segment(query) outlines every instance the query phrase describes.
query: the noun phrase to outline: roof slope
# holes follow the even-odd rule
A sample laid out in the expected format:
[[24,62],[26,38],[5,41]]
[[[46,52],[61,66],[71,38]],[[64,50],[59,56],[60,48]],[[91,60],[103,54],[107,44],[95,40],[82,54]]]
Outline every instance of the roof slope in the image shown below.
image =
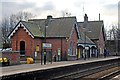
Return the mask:
[[82,44],[86,43],[84,44],[96,44],[89,39],[91,38],[88,38],[82,31],[80,35],[81,36],[79,40],[78,39],[78,43]]
[[[89,21],[86,23],[82,22],[78,22],[79,29],[80,29],[84,27],[86,28],[87,31],[92,31],[90,33],[86,33],[87,36],[91,39],[99,39],[100,33],[102,29],[103,25],[104,27],[103,23],[104,25],[103,21]],[[85,26],[86,26],[87,27],[85,27]]]
[[39,25],[29,22],[21,21],[21,22],[29,31],[33,36],[38,37],[42,37],[43,35],[40,28],[39,29]]
[[[47,20],[49,19],[33,19],[28,21],[31,22],[35,24],[39,25],[40,30],[44,33],[42,34],[45,34],[45,26],[47,21],[47,26],[49,27],[46,27],[46,37],[69,37],[73,27],[74,27],[74,25],[76,21],[76,17],[62,17],[60,18],[54,18]],[[33,29],[32,31],[33,28],[32,27],[28,28],[30,29],[33,34]],[[34,29],[36,30],[35,27]],[[36,34],[37,36],[37,33]]]
[[[13,30],[13,32],[12,30],[8,37],[10,38],[12,35],[13,37],[13,35],[20,26],[22,23],[23,27],[28,34],[29,36],[30,34],[32,38],[37,37],[44,37],[45,35],[45,28],[46,28],[46,37],[70,37],[71,33],[74,28],[78,28],[76,25],[77,25],[77,22],[76,17],[60,17],[62,18],[58,18],[42,19],[33,19],[26,21],[19,21],[18,23]],[[47,26],[48,26],[48,27],[44,27]],[[78,33],[78,29],[77,30]],[[77,35],[78,37],[78,34]]]

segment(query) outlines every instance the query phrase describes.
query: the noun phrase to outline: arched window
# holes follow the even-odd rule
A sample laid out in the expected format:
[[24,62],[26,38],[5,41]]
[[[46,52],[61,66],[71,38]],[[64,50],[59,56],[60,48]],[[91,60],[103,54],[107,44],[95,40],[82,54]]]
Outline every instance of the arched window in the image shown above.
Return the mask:
[[71,56],[73,52],[73,42],[71,40],[69,48],[69,52],[68,52]]

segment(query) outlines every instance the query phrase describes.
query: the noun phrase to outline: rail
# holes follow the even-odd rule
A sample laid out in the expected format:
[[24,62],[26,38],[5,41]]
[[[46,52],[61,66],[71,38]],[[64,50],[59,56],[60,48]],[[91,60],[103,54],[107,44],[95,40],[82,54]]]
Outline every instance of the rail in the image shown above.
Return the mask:
[[118,71],[115,71],[106,75],[103,76],[98,79],[99,80],[109,80],[114,77],[120,74],[120,70],[116,70]]
[[118,63],[110,63],[112,64],[103,65],[99,66],[86,69],[72,73],[60,76],[56,77],[53,79],[51,80],[62,80],[66,79],[77,80],[84,78],[86,76],[88,76],[98,72],[103,71],[103,70],[112,68],[118,66]]
[[86,76],[89,76],[90,75],[104,70],[107,69],[113,68],[119,66],[120,62],[119,63],[120,58],[118,59],[114,59],[102,61],[90,62],[91,63],[77,64],[71,65],[58,67],[50,68],[51,69],[39,70],[33,71],[21,73],[16,74],[12,75],[4,76],[3,74],[2,79],[3,80],[69,80],[67,79],[74,80],[74,79],[78,80],[76,79],[80,80],[80,78],[82,78]]

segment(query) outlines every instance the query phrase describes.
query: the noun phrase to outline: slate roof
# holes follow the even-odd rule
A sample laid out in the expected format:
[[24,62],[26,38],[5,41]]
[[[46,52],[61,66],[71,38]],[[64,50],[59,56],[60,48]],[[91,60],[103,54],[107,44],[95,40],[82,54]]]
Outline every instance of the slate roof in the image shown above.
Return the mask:
[[83,32],[82,27],[80,30],[79,28],[80,35],[80,39],[78,41],[79,44],[85,44],[83,43],[90,44],[96,44],[94,42],[89,39],[91,38],[89,38],[84,34],[87,34]]
[[45,31],[45,25],[49,26],[47,27],[46,28],[46,37],[69,37],[72,30],[74,26],[75,22],[77,22],[76,19],[76,17],[62,17],[60,18],[43,19],[32,19],[27,21],[35,24],[38,25],[38,26],[38,27],[35,28],[32,27],[26,26],[29,27],[30,31],[34,34],[35,33],[35,35],[40,35],[38,33],[40,32],[33,32],[37,29],[38,29],[39,26],[39,29],[40,29],[44,37]]
[[[22,24],[26,32],[28,32],[29,36],[30,34],[32,38],[37,37],[44,37],[45,35],[45,26],[47,26],[46,29],[46,37],[70,37],[72,31],[75,27],[75,31],[76,29],[78,34],[78,27],[77,26],[76,27],[77,23],[76,17],[72,16],[74,17],[62,17],[58,18],[42,19],[33,19],[26,21],[19,21],[19,22],[13,30],[9,35],[8,37],[10,38],[12,35],[13,37],[13,35],[18,28],[19,27],[21,27],[18,25]],[[79,37],[78,35],[77,33],[78,38]]]
[[20,22],[29,30],[29,32],[35,37],[42,37],[43,35],[41,29],[40,30],[39,25],[29,22],[23,21]]
[[102,20],[100,21],[89,21],[86,23],[82,22],[78,22],[79,29],[84,28],[88,31],[92,31],[89,33],[89,32],[85,34],[91,39],[99,39],[100,33],[102,29],[104,26],[104,24]]

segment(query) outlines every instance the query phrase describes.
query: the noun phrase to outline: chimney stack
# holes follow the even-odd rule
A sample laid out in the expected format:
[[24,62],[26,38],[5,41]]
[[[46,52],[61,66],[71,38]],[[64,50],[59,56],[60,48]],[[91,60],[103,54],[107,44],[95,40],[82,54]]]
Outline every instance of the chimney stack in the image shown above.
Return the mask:
[[53,16],[49,15],[48,14],[47,19],[52,19],[52,17]]
[[84,19],[84,21],[88,21],[88,17],[87,14],[85,14]]

